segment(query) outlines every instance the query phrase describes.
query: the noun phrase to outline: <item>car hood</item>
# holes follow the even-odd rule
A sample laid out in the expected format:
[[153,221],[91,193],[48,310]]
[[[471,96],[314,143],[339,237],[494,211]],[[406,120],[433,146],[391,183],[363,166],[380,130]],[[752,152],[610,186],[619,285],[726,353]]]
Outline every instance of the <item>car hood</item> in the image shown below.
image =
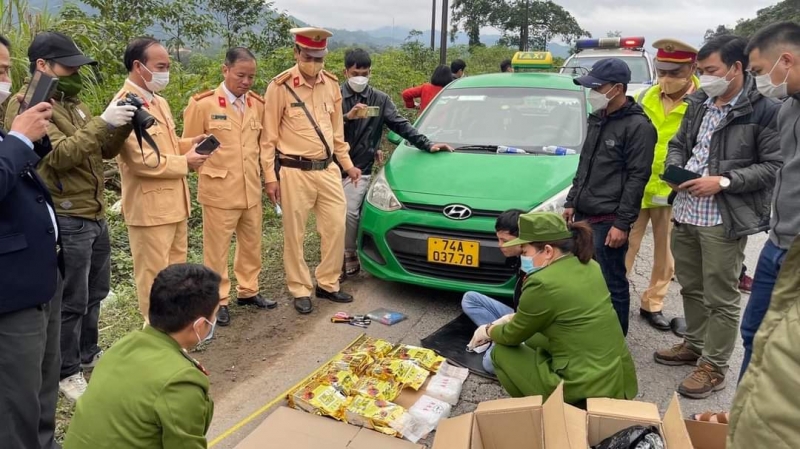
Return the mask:
[[577,168],[579,156],[552,156],[501,154],[485,152],[448,152],[428,153],[400,144],[385,167],[386,178],[398,198],[402,202],[441,206],[454,202],[467,202],[470,207],[489,210],[505,210],[511,208],[531,209],[549,199],[567,187],[571,183]]

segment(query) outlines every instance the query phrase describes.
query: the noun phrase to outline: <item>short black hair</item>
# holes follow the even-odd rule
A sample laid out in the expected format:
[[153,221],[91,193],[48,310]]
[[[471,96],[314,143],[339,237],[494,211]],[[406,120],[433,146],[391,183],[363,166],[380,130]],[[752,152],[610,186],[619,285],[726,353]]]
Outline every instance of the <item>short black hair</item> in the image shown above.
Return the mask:
[[0,36],[0,44],[1,44],[6,47],[10,52],[11,50],[11,44],[9,40],[5,36],[1,35]]
[[229,49],[226,53],[225,60],[225,65],[229,67],[233,66],[239,61],[256,61],[256,57],[248,48],[244,47],[234,47]]
[[452,60],[450,67],[452,73],[454,74],[466,68],[466,62],[461,59],[457,59],[453,61]]
[[453,75],[450,67],[443,65],[439,65],[434,71],[431,78],[430,83],[435,86],[444,87],[454,80]]
[[697,61],[706,59],[715,53],[719,53],[720,58],[725,65],[729,67],[733,66],[737,61],[741,63],[744,70],[748,68],[749,60],[748,53],[745,52],[748,42],[744,38],[733,35],[722,35],[713,38],[704,44],[697,54]]
[[768,50],[777,45],[784,44],[794,45],[800,47],[800,25],[793,22],[784,21],[772,24],[762,28],[751,38],[744,52],[748,55],[753,51],[757,49],[762,52]]
[[357,69],[366,69],[371,68],[371,59],[369,53],[365,50],[360,48],[356,48],[347,51],[344,59],[345,68],[348,69],[355,67]]
[[500,64],[500,68],[501,72],[507,72],[508,70],[511,66],[511,60],[509,59],[504,59]]
[[123,61],[125,67],[128,72],[132,72],[134,62],[139,60],[142,64],[146,64],[147,60],[146,50],[152,46],[160,43],[157,39],[150,37],[137,37],[128,44],[124,53],[124,57]]
[[510,209],[500,214],[497,219],[495,225],[495,231],[498,232],[505,231],[514,236],[519,237],[519,219],[520,215],[526,213],[522,210],[518,209]]
[[161,271],[155,278],[150,294],[149,318],[151,326],[166,333],[180,332],[200,317],[210,317],[220,301],[219,289],[221,276],[206,266],[195,264],[174,264]]

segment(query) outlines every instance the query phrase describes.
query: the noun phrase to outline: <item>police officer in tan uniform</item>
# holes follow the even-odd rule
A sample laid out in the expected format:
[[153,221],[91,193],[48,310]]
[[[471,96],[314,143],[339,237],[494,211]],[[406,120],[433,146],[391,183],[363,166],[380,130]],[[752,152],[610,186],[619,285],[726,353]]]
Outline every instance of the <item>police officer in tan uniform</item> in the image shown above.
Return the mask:
[[128,230],[140,311],[147,323],[148,317],[150,289],[157,274],[171,264],[185,263],[187,255],[187,222],[190,212],[189,190],[186,178],[190,170],[200,168],[209,157],[196,153],[195,146],[206,137],[202,134],[193,139],[178,139],[172,114],[166,99],[156,94],[166,86],[169,80],[170,61],[168,52],[157,40],[150,38],[137,38],[128,44],[123,61],[129,74],[124,86],[115,98],[124,99],[130,92],[145,101],[144,108],[155,118],[155,122],[147,131],[158,148],[158,154],[145,138],[140,145],[134,132],[130,134],[117,158],[122,182],[122,211]]
[[204,264],[221,275],[220,294],[220,307],[216,317],[220,326],[229,326],[230,318],[228,309],[231,283],[228,273],[228,256],[234,231],[237,241],[234,263],[234,272],[238,281],[237,305],[254,305],[260,308],[276,308],[277,302],[262,297],[259,293],[259,275],[261,270],[262,208],[262,188],[260,174],[260,142],[264,110],[264,99],[250,90],[256,74],[256,58],[247,48],[238,47],[228,50],[223,68],[224,81],[216,89],[195,95],[184,112],[184,138],[205,134],[214,135],[221,144],[212,158],[198,170],[198,200],[203,206],[203,246]]
[[[309,270],[303,256],[303,241],[309,212],[314,211],[321,240],[321,261],[315,272],[317,284],[315,296],[341,303],[352,302],[352,296],[339,290],[339,280],[344,249],[346,204],[340,169],[333,160],[334,156],[353,183],[358,183],[362,172],[353,165],[349,156],[349,145],[344,141],[341,91],[336,77],[323,69],[327,48],[327,40],[332,34],[327,30],[315,28],[295,28],[290,31],[296,36],[294,54],[297,64],[273,79],[266,91],[265,100],[266,105],[262,138],[262,158],[267,192],[271,202],[282,205],[284,232],[284,261],[288,289],[294,298],[294,306],[299,313],[306,314],[313,310],[311,295],[313,286]],[[276,159],[280,168],[276,174]]]

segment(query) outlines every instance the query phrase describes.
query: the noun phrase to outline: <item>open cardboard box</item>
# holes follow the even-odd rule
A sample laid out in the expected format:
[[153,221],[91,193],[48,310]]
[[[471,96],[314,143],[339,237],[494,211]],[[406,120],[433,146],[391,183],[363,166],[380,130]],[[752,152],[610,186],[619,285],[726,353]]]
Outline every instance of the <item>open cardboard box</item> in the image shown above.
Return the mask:
[[704,422],[688,419],[684,421],[692,443],[695,449],[725,449],[728,430],[728,425],[712,422]]
[[424,446],[415,444],[371,430],[337,421],[331,418],[318,416],[301,411],[284,407],[280,407],[271,414],[257,428],[235,447],[235,449],[374,449],[424,449]]

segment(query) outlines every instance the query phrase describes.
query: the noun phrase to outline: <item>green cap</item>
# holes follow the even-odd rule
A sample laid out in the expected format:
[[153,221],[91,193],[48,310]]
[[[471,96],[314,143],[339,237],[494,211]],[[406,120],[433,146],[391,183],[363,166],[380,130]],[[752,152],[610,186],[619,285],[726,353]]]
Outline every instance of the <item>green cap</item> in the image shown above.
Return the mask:
[[519,246],[527,243],[538,242],[552,242],[572,238],[572,233],[569,229],[566,222],[561,215],[551,212],[533,212],[519,216],[519,237],[502,245],[504,247]]

